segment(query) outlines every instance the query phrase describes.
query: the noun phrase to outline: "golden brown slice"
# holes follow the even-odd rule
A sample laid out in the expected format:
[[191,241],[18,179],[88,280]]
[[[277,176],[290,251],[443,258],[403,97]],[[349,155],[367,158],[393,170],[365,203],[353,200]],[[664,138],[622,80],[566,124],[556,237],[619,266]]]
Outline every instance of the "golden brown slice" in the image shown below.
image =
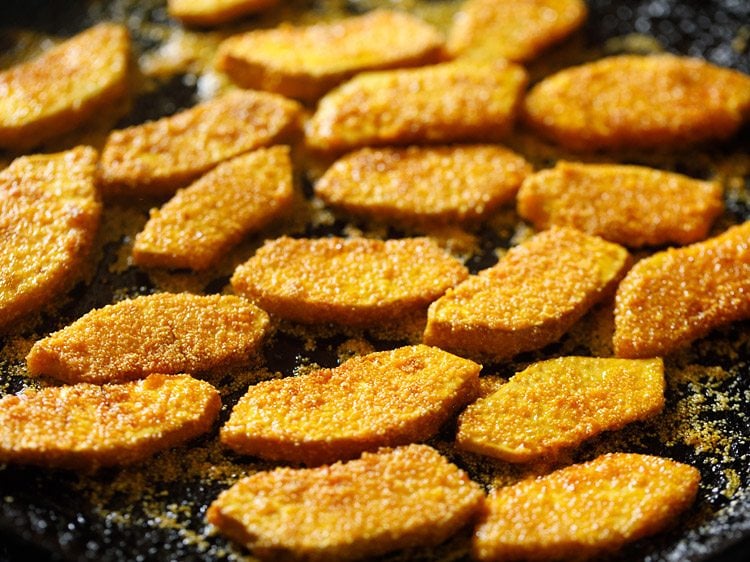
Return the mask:
[[660,412],[664,404],[664,372],[662,359],[624,359],[577,357],[562,357],[533,364],[515,375],[495,392],[469,406],[460,416],[457,443],[462,449],[512,462],[529,462],[541,460],[553,460],[601,432],[619,429],[632,422],[648,418]]
[[616,354],[621,357],[651,357],[665,355],[702,336],[718,326],[750,317],[750,221],[731,228],[721,235],[687,247],[660,252],[637,263],[624,279],[617,291],[615,310],[615,332],[613,341]]
[[602,165],[559,162],[554,169],[541,171],[526,179],[518,193],[518,212],[524,218],[532,222],[537,229],[545,229],[551,226],[569,226],[626,246],[635,247],[670,243],[687,244],[701,240],[706,237],[713,222],[723,210],[722,187],[718,182],[698,181],[682,175],[638,166]]
[[356,326],[365,326],[399,318],[425,308],[448,289],[468,277],[466,268],[427,238],[402,239],[385,241],[359,238],[294,239],[284,237],[268,242],[249,260],[235,271],[231,283],[235,291],[257,302],[264,310],[283,318],[306,323],[333,323]]
[[103,150],[101,164],[101,181],[105,191],[112,194],[127,194],[143,196],[170,196],[179,187],[186,185],[221,162],[248,151],[282,141],[297,128],[301,110],[300,105],[275,94],[251,91],[234,91],[171,116],[111,133]]
[[325,151],[339,151],[370,145],[498,140],[506,135],[512,128],[518,103],[527,82],[527,75],[522,67],[501,60],[493,62],[454,62],[419,68],[361,73],[322,98],[314,115],[306,127],[307,144],[314,149]]
[[430,306],[423,342],[461,355],[498,361],[510,358],[519,353],[539,348],[560,338],[592,306],[606,295],[623,275],[629,263],[629,256],[624,248],[570,228],[554,228],[535,236],[523,244],[512,248],[496,265],[473,276],[449,291]]
[[419,345],[352,358],[335,369],[322,369],[308,374],[262,382],[252,387],[234,408],[230,418],[221,431],[221,441],[237,452],[269,459],[297,462],[313,465],[354,458],[364,451],[373,451],[382,446],[397,446],[422,441],[430,437],[459,409],[476,398],[479,387],[479,365],[435,348]]
[[91,28],[52,48],[37,58],[0,73],[0,147],[15,150],[29,149],[48,139],[72,130],[123,95],[127,88],[127,74],[130,52],[130,41],[126,28],[119,24],[104,23]]
[[79,469],[94,469],[98,467],[130,464],[207,432],[217,418],[221,405],[219,393],[209,384],[186,375],[172,375],[152,374],[143,380],[124,384],[99,386],[85,383],[70,386],[50,387],[38,391],[30,390],[18,395],[7,396],[0,400],[0,463],[7,462]]
[[306,560],[311,561],[350,560],[370,557],[403,548],[439,544],[470,522],[481,506],[483,493],[462,470],[451,464],[432,448],[422,445],[412,445],[395,449],[383,449],[376,454],[364,453],[360,459],[313,469],[279,468],[271,472],[261,472],[241,480],[215,500],[208,510],[207,519],[224,534],[251,549],[254,555],[264,560]]
[[171,373],[207,371],[244,362],[252,355],[267,331],[269,320],[264,312],[245,300],[235,296],[199,296],[186,293],[176,294],[161,293],[127,300],[91,311],[67,327],[35,343],[27,357],[29,375],[47,375],[68,383],[83,382],[97,383],[116,382],[140,378],[154,372]]
[[89,147],[80,147],[57,154],[20,157],[0,173],[0,324],[0,328],[6,327],[23,315],[41,308],[67,289],[80,276],[81,266],[89,253],[100,221],[101,207],[95,184],[97,152]]
[[254,13],[273,7],[278,4],[278,0],[168,0],[167,4],[169,15],[189,25],[210,26],[223,24],[246,15]]
[[475,145],[471,146],[388,148],[377,149],[363,148],[338,160],[315,185],[315,193],[329,204],[343,209],[348,212],[393,221],[449,223],[483,219],[503,203],[512,200],[525,177],[532,172],[531,166],[519,155],[500,146]]
[[561,71],[543,80],[532,89],[525,101],[525,117],[528,124],[542,135],[570,149],[580,150],[643,148],[673,148],[713,139],[726,139],[735,133],[750,112],[750,77],[736,71],[718,67],[699,59],[662,54],[649,56],[627,55],[608,58]]
[[483,561],[580,559],[615,551],[627,543],[660,532],[673,523],[679,515],[694,502],[701,475],[695,468],[667,459],[646,455],[615,453],[601,456],[591,462],[571,466],[542,477],[523,481],[515,485],[494,490],[487,499],[485,509],[474,536],[473,553],[475,559]]
[[423,65],[439,62],[442,54],[443,38],[437,30],[423,21],[404,12],[385,10],[375,10],[364,15],[303,27],[295,27],[285,24],[273,29],[252,31],[226,39],[220,46],[217,61],[218,68],[227,73],[234,82],[243,87],[272,91],[290,97],[308,101],[313,101],[338,84],[359,71]]

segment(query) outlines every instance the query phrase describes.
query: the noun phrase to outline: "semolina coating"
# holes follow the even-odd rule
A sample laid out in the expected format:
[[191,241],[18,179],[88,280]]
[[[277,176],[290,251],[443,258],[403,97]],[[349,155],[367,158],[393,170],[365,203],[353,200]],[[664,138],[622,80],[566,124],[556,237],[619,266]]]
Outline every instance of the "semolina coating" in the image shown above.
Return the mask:
[[218,497],[209,508],[207,518],[222,534],[252,550],[252,554],[265,561],[300,560],[317,561],[362,559],[409,547],[438,545],[472,521],[481,506],[484,493],[465,473],[427,445],[410,445],[393,449],[382,449],[376,453],[364,453],[360,459],[311,469],[280,468],[246,477]]
[[665,383],[662,359],[630,359],[575,357],[561,357],[533,364],[515,375],[495,392],[468,406],[459,418],[457,445],[462,449],[516,463],[555,460],[590,438],[603,432],[619,429],[632,422],[652,417],[663,409]]
[[26,357],[30,376],[46,375],[67,383],[85,382],[98,384],[142,378],[152,373],[204,372],[237,365],[246,361],[254,354],[269,327],[268,315],[248,301],[237,296],[223,295],[200,296],[187,293],[160,293],[127,300],[91,311],[70,325],[36,342]]
[[216,264],[226,253],[249,233],[260,230],[277,217],[290,209],[293,198],[292,166],[287,146],[277,146],[267,149],[262,149],[238,156],[217,166],[188,187],[178,191],[176,195],[160,208],[151,210],[150,217],[143,230],[136,236],[133,251],[134,262],[141,266],[204,270]]
[[93,148],[81,146],[62,153],[19,157],[0,173],[0,232],[2,236],[0,247],[0,329],[7,327],[26,314],[37,311],[71,287],[78,278],[91,249],[100,221],[102,209],[95,183],[97,153]]
[[167,0],[167,7],[169,15],[188,25],[201,26],[213,26],[231,22],[244,16],[262,11],[278,5],[278,0]]
[[670,249],[655,254],[638,262],[623,280],[618,288],[615,301],[615,329],[613,343],[616,356],[633,358],[663,356],[707,334],[714,328],[750,317],[750,221],[731,228],[719,236],[679,249]]
[[473,539],[473,558],[480,561],[584,559],[613,552],[630,542],[658,533],[672,524],[695,501],[701,474],[691,466],[655,456],[623,453],[605,454],[588,463],[570,466],[545,476],[523,481],[515,485],[496,489],[489,494]]
[[221,431],[221,441],[235,451],[264,458],[315,465],[354,458],[364,451],[374,451],[383,446],[405,445],[430,438],[461,408],[478,396],[480,365],[435,348],[418,345],[352,358],[335,369],[323,369],[307,374],[262,382],[250,388],[233,410],[230,418]]
[[209,384],[186,375],[151,374],[143,380],[117,385],[100,386],[84,383],[32,390],[0,399],[0,462],[38,465],[71,469],[93,470],[99,467],[131,464],[200,435],[210,430],[219,413],[221,402],[218,391]]
[[554,226],[569,226],[622,245],[634,248],[672,243],[682,245],[700,241],[707,236],[714,221],[723,211],[723,191],[720,182],[695,180],[683,175],[639,166],[558,162],[555,168],[538,172],[525,180],[517,196],[518,213],[540,230]]
[[265,243],[247,262],[236,269],[231,281],[234,291],[254,301],[267,312],[285,319],[306,323],[328,323],[364,327],[399,318],[423,310],[449,288],[466,279],[468,272],[461,262],[452,257],[428,238],[381,240],[354,238],[295,239],[285,236]]

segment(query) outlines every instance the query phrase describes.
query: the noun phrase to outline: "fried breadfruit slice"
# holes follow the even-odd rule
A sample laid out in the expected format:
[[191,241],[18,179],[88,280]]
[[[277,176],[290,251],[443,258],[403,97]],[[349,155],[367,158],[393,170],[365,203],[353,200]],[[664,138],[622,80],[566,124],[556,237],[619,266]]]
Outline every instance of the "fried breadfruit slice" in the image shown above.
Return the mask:
[[457,444],[462,449],[512,462],[553,461],[600,432],[619,429],[632,422],[652,417],[663,409],[665,383],[662,359],[629,359],[574,357],[561,357],[533,364],[515,375],[495,392],[469,406],[460,416]]
[[109,194],[163,197],[172,195],[178,187],[184,186],[222,162],[240,154],[285,140],[299,125],[301,106],[295,102],[272,93],[251,91],[234,91],[171,116],[111,133],[102,152],[100,180],[104,191]]
[[695,180],[682,175],[639,166],[558,162],[554,169],[540,171],[525,180],[518,194],[518,213],[524,218],[532,222],[537,229],[545,229],[551,226],[569,226],[629,247],[636,247],[674,243],[682,245],[696,242],[706,237],[713,222],[723,212],[722,187],[719,182]]
[[442,348],[459,355],[496,361],[508,359],[521,352],[537,349],[558,339],[596,303],[609,293],[621,278],[629,264],[628,252],[619,246],[570,228],[553,228],[508,251],[498,264],[471,277],[446,293],[429,307],[424,343]]
[[360,16],[345,18],[336,22],[297,27],[284,24],[274,29],[256,30],[227,38],[220,46],[217,58],[217,67],[228,75],[237,84],[246,88],[267,90],[305,101],[314,101],[338,84],[360,71],[415,66],[439,62],[443,52],[443,38],[435,28],[416,17],[404,12],[379,9]]
[[91,311],[70,325],[35,343],[26,359],[29,374],[33,376],[47,375],[68,383],[85,382],[98,384],[138,379],[155,372],[170,373],[209,371],[242,363],[253,354],[268,329],[269,319],[266,313],[241,297],[225,295],[200,296],[186,293],[175,294],[161,293],[127,300]]
[[364,148],[344,156],[332,165],[315,186],[315,193],[329,204],[351,213],[382,220],[415,223],[451,223],[482,220],[504,203],[513,199],[522,182],[532,171],[531,166],[519,155],[503,147],[494,145],[389,148]]
[[31,148],[46,140],[73,130],[126,93],[130,52],[130,40],[126,28],[119,24],[105,23],[93,27],[52,48],[34,60],[20,64],[0,73],[0,147],[13,150],[23,150]]
[[250,14],[265,10],[278,5],[278,0],[168,0],[167,5],[169,15],[189,25],[204,26],[211,26],[223,24]]
[[322,151],[341,151],[371,145],[438,143],[458,141],[498,141],[509,133],[514,123],[517,107],[527,81],[527,75],[523,67],[499,60],[492,62],[453,62],[418,68],[367,72],[361,73],[332,91],[321,99],[316,112],[306,126],[306,142],[311,148]]
[[542,477],[526,480],[511,486],[499,488],[490,493],[473,539],[473,557],[481,561],[582,559],[615,551],[627,543],[658,533],[673,523],[695,500],[701,474],[693,467],[656,456],[622,453],[602,455],[591,462],[571,466]]
[[615,331],[613,341],[616,356],[632,358],[663,356],[706,334],[716,327],[750,317],[750,221],[731,228],[721,235],[687,247],[660,252],[638,262],[623,280],[617,291],[615,307]]
[[141,460],[159,451],[179,444],[208,431],[216,420],[221,406],[219,393],[209,384],[186,375],[151,374],[144,380],[117,385],[100,386],[84,383],[32,390],[0,399],[0,463],[6,462],[88,470],[100,467],[130,464]]
[[563,70],[543,80],[532,89],[525,99],[524,114],[526,123],[542,135],[569,149],[578,150],[645,148],[678,148],[704,141],[730,138],[750,113],[750,77],[737,71],[719,67],[698,59],[661,54],[648,56],[626,55],[606,58],[598,61]]
[[83,264],[90,252],[101,217],[101,206],[95,184],[97,152],[91,147],[78,147],[62,153],[19,157],[0,173],[0,232],[2,236],[0,247],[0,329],[7,327],[23,315],[41,308],[68,289],[78,278]]
[[448,289],[466,278],[469,274],[465,267],[427,238],[396,239],[385,241],[361,238],[294,239],[285,236],[268,242],[251,258],[234,272],[231,283],[236,292],[255,301],[265,310],[282,318],[305,323],[332,323],[354,326],[368,326],[395,319],[424,309]]
[[237,157],[216,167],[187,188],[181,190],[161,208],[151,210],[149,220],[142,231],[136,236],[133,251],[133,260],[137,265],[202,270],[212,267],[233,246],[249,233],[260,230],[275,218],[289,209],[293,199],[292,168],[288,146],[278,146],[267,149],[262,149]]
[[394,449],[382,449],[377,453],[364,453],[360,459],[312,469],[278,468],[274,471],[258,473],[239,481],[215,500],[209,508],[207,518],[221,533],[251,549],[254,555],[263,560],[298,560],[317,561],[362,559],[409,547],[438,545],[470,522],[481,507],[483,492],[467,475],[433,449],[424,445],[411,445]]

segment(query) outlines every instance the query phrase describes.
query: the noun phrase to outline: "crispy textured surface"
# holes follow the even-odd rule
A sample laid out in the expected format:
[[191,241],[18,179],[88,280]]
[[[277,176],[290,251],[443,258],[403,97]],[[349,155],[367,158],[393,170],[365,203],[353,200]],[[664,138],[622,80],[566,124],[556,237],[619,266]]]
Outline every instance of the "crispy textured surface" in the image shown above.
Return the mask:
[[498,264],[471,277],[430,305],[424,339],[425,344],[437,346],[460,355],[497,360],[507,359],[521,352],[539,348],[558,339],[618,282],[624,273],[630,258],[624,248],[570,228],[553,228],[508,251]]
[[171,375],[153,374],[143,380],[124,384],[99,386],[83,383],[70,386],[50,387],[37,391],[29,390],[22,394],[8,396],[0,400],[0,461],[58,467],[85,469],[133,463],[164,449],[178,444],[208,431],[217,417],[221,406],[219,393],[209,384],[186,375]]
[[171,373],[206,371],[243,362],[254,352],[267,331],[269,320],[264,312],[245,300],[235,296],[199,296],[186,293],[177,294],[161,293],[127,300],[91,311],[67,327],[35,343],[27,357],[28,371],[32,376],[47,375],[66,382],[104,383],[140,378],[154,372]]
[[513,199],[522,182],[532,171],[531,166],[519,155],[503,147],[487,145],[465,146],[387,148],[377,149],[365,148],[346,155],[333,164],[315,186],[315,193],[329,204],[351,213],[392,221],[449,223],[482,219],[501,205]]
[[553,226],[569,226],[626,246],[633,247],[671,243],[690,244],[706,237],[713,222],[723,211],[722,187],[719,182],[698,181],[682,175],[638,166],[584,164],[559,161],[554,169],[540,171],[525,180],[518,194],[518,212],[524,218],[532,222],[538,230]]
[[303,27],[295,27],[288,24],[270,30],[256,30],[228,38],[221,44],[217,57],[217,67],[229,75],[231,79],[242,87],[267,90],[300,100],[313,101],[338,84],[360,71],[422,65],[439,62],[442,55],[443,38],[435,28],[408,13],[388,10],[375,10],[364,15]]
[[284,140],[297,126],[301,108],[297,103],[272,93],[249,91],[234,91],[171,116],[111,133],[102,153],[100,180],[106,193],[152,196],[167,196],[173,194],[176,189],[187,184],[223,161],[248,151]]
[[466,268],[427,238],[398,239],[385,241],[359,238],[296,239],[282,237],[267,243],[249,260],[235,271],[230,283],[236,292],[258,302],[263,309],[284,318],[307,323],[331,322],[345,325],[364,326],[398,318],[426,307],[448,289],[468,277]]
[[0,147],[16,150],[31,148],[50,138],[72,130],[125,93],[130,47],[128,32],[123,25],[104,23],[93,27],[52,48],[37,58],[0,73]]
[[621,283],[616,294],[614,348],[617,355],[623,357],[650,357],[664,355],[706,334],[718,326],[750,317],[750,221],[731,228],[721,235],[687,247],[660,252],[637,263]]
[[391,450],[386,448],[375,454],[366,453],[358,460],[312,469],[279,468],[271,472],[262,472],[243,479],[222,494],[209,508],[207,517],[222,533],[252,549],[253,554],[264,560],[348,560],[367,557],[417,545],[437,545],[470,522],[481,505],[483,494],[465,473],[450,463],[433,449],[423,445],[412,445]]
[[561,71],[543,80],[532,89],[525,101],[525,119],[530,126],[541,134],[566,147],[577,150],[681,147],[705,140],[727,138],[734,134],[750,112],[750,77],[736,71],[715,66],[699,59],[662,54],[649,56],[627,55],[608,58]]
[[16,159],[10,166],[0,172],[0,295],[0,328],[7,326],[24,314],[39,309],[69,287],[80,273],[81,265],[89,254],[101,217],[101,206],[94,182],[97,157],[96,151],[89,147],[79,147],[59,154],[27,156]]
[[133,259],[137,265],[201,270],[212,266],[234,245],[250,232],[259,230],[291,206],[293,197],[292,170],[288,146],[278,146],[267,149],[262,149],[237,157],[216,167],[187,188],[179,191],[172,199],[159,209],[152,209],[146,226],[136,237],[133,249]]
[[625,359],[578,357],[562,357],[533,364],[515,375],[495,392],[469,406],[460,416],[457,443],[463,449],[513,462],[529,462],[541,460],[553,460],[601,432],[618,429],[634,421],[645,419],[660,412],[664,404],[664,367],[661,359]]
[[184,23],[191,25],[208,26],[223,24],[246,15],[270,8],[278,4],[278,0],[168,0],[167,5],[169,15],[180,20]]
[[502,61],[490,62],[445,63],[421,68],[361,73],[322,98],[316,112],[306,126],[307,144],[312,148],[325,151],[338,151],[371,145],[497,140],[506,135],[512,127],[518,103],[527,82],[527,75],[522,67]]
[[312,465],[354,458],[364,451],[373,451],[382,446],[396,446],[422,441],[432,436],[458,409],[477,398],[480,365],[435,348],[419,345],[352,358],[335,369],[322,369],[308,374],[263,382],[251,387],[235,407],[230,418],[221,431],[221,441],[235,451],[268,459],[301,462]]
[[700,478],[699,471],[690,466],[654,456],[620,453],[602,455],[589,463],[571,466],[540,478],[527,480],[513,486],[496,489],[487,498],[485,511],[474,535],[473,554],[477,560],[539,560],[578,559],[616,550],[627,543],[659,532],[669,525],[694,501]]

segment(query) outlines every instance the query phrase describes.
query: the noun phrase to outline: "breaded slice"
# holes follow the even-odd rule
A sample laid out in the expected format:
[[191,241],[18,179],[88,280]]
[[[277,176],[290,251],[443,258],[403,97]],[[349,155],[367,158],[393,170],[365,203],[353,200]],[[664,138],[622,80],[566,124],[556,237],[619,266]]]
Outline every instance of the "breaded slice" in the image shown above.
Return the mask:
[[125,26],[111,23],[101,23],[52,48],[37,58],[0,73],[0,147],[16,151],[28,149],[46,140],[74,129],[126,93],[130,51],[130,40]]
[[619,429],[632,422],[652,417],[663,409],[665,383],[662,359],[625,359],[578,357],[561,357],[533,364],[515,375],[495,392],[469,406],[460,416],[457,444],[462,449],[512,462],[526,462],[554,460],[601,432]]
[[97,152],[91,147],[78,147],[62,153],[19,157],[0,173],[0,317],[0,328],[6,327],[25,314],[40,309],[70,287],[80,274],[82,265],[89,253],[100,221],[101,206],[95,184]]
[[299,125],[301,105],[272,93],[250,91],[234,91],[171,116],[111,133],[102,152],[100,180],[106,193],[161,197],[172,195],[178,187],[186,185],[223,161],[257,148],[284,141]]
[[629,264],[628,252],[619,246],[570,228],[554,228],[534,236],[526,242],[511,249],[496,265],[473,276],[449,291],[429,307],[424,343],[437,346],[460,355],[497,361],[508,359],[521,352],[540,348],[558,339],[597,302],[607,295],[621,278]]
[[469,276],[465,267],[427,238],[397,239],[384,241],[360,238],[293,239],[287,236],[268,242],[249,260],[235,271],[230,283],[236,292],[255,301],[265,310],[280,317],[304,323],[332,323],[355,326],[375,325],[384,321],[396,319],[425,308],[448,289]]
[[662,531],[694,502],[701,476],[696,468],[667,459],[647,455],[615,453],[601,456],[591,462],[571,466],[542,477],[526,480],[512,486],[497,489],[490,493],[473,541],[473,558],[482,561],[581,559],[615,551],[627,543]]
[[518,212],[523,218],[532,222],[537,229],[545,229],[551,226],[569,226],[626,246],[635,247],[673,243],[688,244],[705,239],[713,222],[723,212],[722,185],[713,181],[698,181],[682,175],[639,166],[558,162],[554,169],[540,171],[525,180],[518,194]]
[[151,209],[149,220],[142,231],[136,236],[133,251],[133,260],[137,265],[202,270],[211,267],[233,246],[249,233],[259,230],[291,207],[293,195],[292,170],[288,146],[278,146],[268,149],[262,149],[237,157],[216,167],[187,188],[181,190],[169,201],[159,209]]
[[486,217],[501,205],[513,199],[522,182],[532,171],[531,166],[519,155],[501,146],[485,145],[462,146],[361,149],[345,156],[336,162],[315,185],[315,193],[329,204],[351,213],[388,221],[403,221],[413,223],[449,223],[480,220]]
[[232,21],[246,15],[254,13],[273,7],[278,4],[278,0],[168,0],[167,5],[169,15],[189,25],[204,26],[218,25]]
[[220,46],[217,57],[217,67],[228,74],[233,81],[242,87],[272,91],[290,97],[307,101],[314,101],[338,84],[360,71],[424,65],[439,62],[442,56],[443,38],[435,28],[416,17],[404,12],[380,9],[360,16],[341,19],[334,22],[299,27],[283,24],[275,29],[255,30],[228,38]]
[[499,60],[494,62],[452,62],[414,69],[404,69],[361,73],[332,91],[322,98],[314,115],[306,125],[306,142],[311,148],[322,151],[340,151],[371,145],[437,143],[457,141],[496,141],[507,135],[513,126],[517,107],[527,81],[527,74],[521,66]]
[[85,383],[27,391],[0,399],[0,463],[8,462],[74,469],[88,469],[133,463],[209,431],[217,417],[221,406],[219,393],[209,384],[186,375],[172,375],[152,374],[143,380],[124,384],[99,386]]
[[467,475],[433,449],[424,445],[411,445],[394,449],[383,449],[376,453],[364,453],[360,459],[312,469],[279,468],[270,472],[261,472],[241,480],[218,497],[209,508],[207,518],[221,533],[251,549],[253,554],[263,560],[301,560],[314,561],[347,560],[366,558],[409,547],[438,545],[470,522],[481,507],[483,492]]
[[703,141],[728,138],[734,134],[750,113],[750,77],[737,71],[716,66],[699,59],[662,54],[649,56],[627,55],[612,57],[564,70],[543,80],[532,89],[525,99],[524,113],[527,124],[545,137],[570,149],[580,150],[644,148],[679,148]]
[[750,221],[731,228],[721,235],[687,247],[660,252],[637,263],[624,279],[617,290],[615,310],[615,330],[613,342],[616,355],[623,357],[651,357],[665,355],[702,336],[719,326],[750,317]]
[[203,372],[244,362],[253,354],[270,325],[267,314],[242,298],[225,295],[200,296],[186,293],[176,294],[162,293],[139,297],[91,311],[70,325],[35,343],[26,358],[29,374],[33,376],[47,375],[68,383],[86,382],[99,384],[141,378],[151,373]]

